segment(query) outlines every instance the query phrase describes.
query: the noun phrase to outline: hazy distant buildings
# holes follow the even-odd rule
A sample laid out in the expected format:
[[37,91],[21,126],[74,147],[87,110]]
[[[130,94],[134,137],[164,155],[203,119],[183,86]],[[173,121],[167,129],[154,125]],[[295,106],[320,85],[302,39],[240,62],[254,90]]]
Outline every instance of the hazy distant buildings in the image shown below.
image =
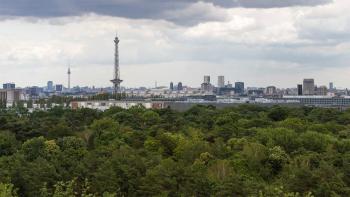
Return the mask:
[[26,93],[31,97],[39,97],[43,92],[43,88],[37,86],[33,86],[28,88],[27,89]]
[[235,93],[238,94],[244,94],[244,82],[235,82]]
[[174,90],[174,86],[173,82],[170,82],[170,87],[169,88],[172,92]]
[[225,80],[224,76],[218,76],[218,84],[217,84],[219,88],[221,88],[225,87]]
[[233,85],[228,81],[227,85],[225,87],[229,88],[233,88]]
[[201,90],[204,92],[211,92],[213,91],[213,87],[210,82],[210,76],[204,76],[204,80],[202,84],[201,85]]
[[274,86],[268,86],[265,91],[265,94],[268,95],[273,95],[277,94],[277,88]]
[[303,95],[315,95],[315,86],[314,79],[304,79],[303,84]]
[[204,82],[203,83],[211,84],[210,83],[210,76],[204,76]]
[[3,85],[3,89],[15,89],[15,87],[16,87],[14,83],[6,83],[4,84]]
[[62,92],[63,90],[63,85],[59,84],[55,85],[55,91],[58,92]]
[[316,89],[316,93],[317,95],[321,95],[324,96],[328,94],[328,90],[326,86],[321,86]]
[[334,89],[334,85],[333,82],[330,82],[329,85],[329,90],[333,90]]
[[180,91],[184,90],[183,89],[183,85],[182,82],[179,82],[177,86],[177,90]]
[[260,97],[264,95],[264,89],[260,88],[256,89],[249,89],[247,92],[249,96]]

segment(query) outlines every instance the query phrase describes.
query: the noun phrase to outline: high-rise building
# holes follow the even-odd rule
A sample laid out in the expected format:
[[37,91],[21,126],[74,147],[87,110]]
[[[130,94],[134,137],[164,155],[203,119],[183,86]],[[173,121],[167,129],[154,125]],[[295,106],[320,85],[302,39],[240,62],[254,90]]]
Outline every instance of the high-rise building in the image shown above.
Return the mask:
[[331,82],[329,84],[329,90],[333,90],[334,88],[334,84],[335,83]]
[[299,96],[303,95],[303,85],[302,84],[298,84],[297,87],[298,94]]
[[174,89],[174,85],[172,81],[170,84],[170,88],[169,88],[172,92]]
[[210,84],[210,76],[204,76],[204,82],[202,83]]
[[238,94],[244,94],[244,82],[235,82],[235,93]]
[[210,82],[210,76],[204,76],[204,80],[202,84],[201,85],[201,90],[204,92],[209,92],[213,91],[213,87]]
[[24,99],[24,95],[22,89],[2,89],[4,90],[0,90],[0,100],[1,104],[5,103],[7,104],[11,104],[19,101]]
[[218,87],[221,88],[225,87],[225,80],[224,76],[218,76]]
[[3,89],[15,89],[15,87],[16,87],[14,83],[6,83],[4,84],[3,85]]
[[304,79],[303,84],[303,95],[314,95],[315,93],[315,86],[314,79]]
[[182,91],[183,89],[183,87],[182,82],[179,82],[177,88],[178,91]]
[[49,92],[53,92],[54,91],[53,86],[53,81],[48,81],[47,84],[47,91]]

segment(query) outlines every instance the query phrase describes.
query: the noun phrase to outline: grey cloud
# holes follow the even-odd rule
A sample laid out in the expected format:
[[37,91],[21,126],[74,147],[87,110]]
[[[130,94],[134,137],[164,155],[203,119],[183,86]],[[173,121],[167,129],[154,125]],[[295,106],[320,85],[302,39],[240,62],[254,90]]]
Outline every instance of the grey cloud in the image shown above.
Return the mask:
[[[94,13],[102,15],[114,16],[137,19],[162,19],[174,22],[178,24],[192,24],[200,21],[213,20],[217,20],[217,17],[206,16],[207,13],[202,12],[203,17],[196,15],[194,19],[186,15],[183,17],[180,16],[176,17],[167,15],[170,11],[183,9],[201,1],[195,0],[0,0],[0,16],[7,16],[36,17],[42,18],[66,16],[75,16],[90,13]],[[209,3],[224,8],[240,7],[255,8],[270,8],[279,7],[302,6],[313,6],[332,2],[332,0],[202,0],[201,2]]]
[[302,6],[313,6],[325,4],[332,2],[334,0],[233,0],[230,4],[230,1],[221,0],[217,1],[222,5],[231,6],[236,6],[250,8],[276,8],[283,7]]

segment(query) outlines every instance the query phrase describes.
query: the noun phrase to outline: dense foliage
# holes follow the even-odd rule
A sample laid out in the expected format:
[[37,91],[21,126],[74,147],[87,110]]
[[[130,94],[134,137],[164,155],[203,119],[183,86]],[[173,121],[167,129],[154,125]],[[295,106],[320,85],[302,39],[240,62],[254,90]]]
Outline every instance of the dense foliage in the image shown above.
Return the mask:
[[0,111],[0,196],[118,196],[270,196],[274,197],[281,196],[291,197],[302,196],[350,196],[350,111],[343,112],[333,109],[309,108],[286,108],[277,106],[268,108],[251,105],[243,105],[235,108],[217,109],[211,106],[196,106],[185,112],[177,112],[169,109],[155,110],[148,110],[141,107],[134,107],[130,109],[112,108],[103,112],[88,109],[72,110],[54,108],[48,111],[39,111],[28,113],[22,109]]

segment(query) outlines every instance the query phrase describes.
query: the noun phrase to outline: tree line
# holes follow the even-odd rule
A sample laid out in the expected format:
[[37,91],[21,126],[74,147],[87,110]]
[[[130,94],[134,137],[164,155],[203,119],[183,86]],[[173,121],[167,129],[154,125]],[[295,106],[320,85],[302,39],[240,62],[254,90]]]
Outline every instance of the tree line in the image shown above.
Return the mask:
[[169,109],[152,110],[137,106],[127,109],[115,107],[103,112],[90,109],[73,110],[56,107],[46,111],[35,111],[30,113],[24,108],[0,109],[0,197],[9,196],[61,197],[66,196],[174,196],[242,196],[273,197],[350,196],[350,111],[340,111],[335,109],[313,108],[306,107],[292,108],[277,106],[268,108],[255,105],[243,105],[231,108],[217,109],[212,106],[202,106],[198,105],[184,112],[180,112]]

